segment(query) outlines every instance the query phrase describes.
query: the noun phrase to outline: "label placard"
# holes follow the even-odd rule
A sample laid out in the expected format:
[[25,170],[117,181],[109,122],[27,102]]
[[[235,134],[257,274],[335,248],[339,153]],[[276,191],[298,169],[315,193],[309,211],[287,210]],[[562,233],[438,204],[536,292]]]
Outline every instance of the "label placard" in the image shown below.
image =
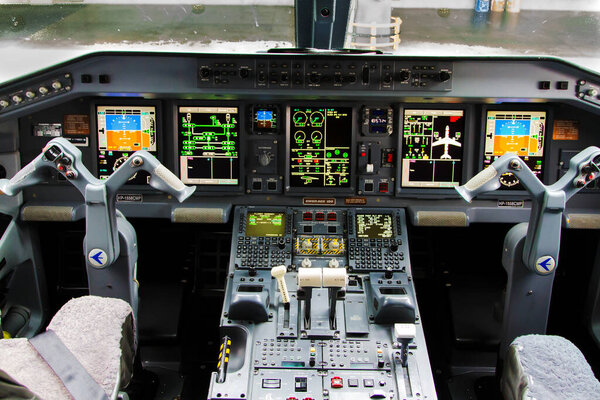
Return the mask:
[[89,115],[81,114],[69,114],[64,116],[64,135],[90,135],[90,128]]
[[523,208],[524,204],[524,200],[498,200],[496,205],[500,208]]
[[569,120],[555,120],[553,127],[553,140],[579,140],[579,121]]
[[143,202],[143,195],[141,194],[117,194],[116,198],[116,202],[119,203],[139,203]]
[[334,198],[303,198],[303,205],[307,205],[328,206],[332,206],[336,204],[336,199]]
[[365,205],[367,204],[367,200],[366,197],[348,197],[344,199],[345,205]]

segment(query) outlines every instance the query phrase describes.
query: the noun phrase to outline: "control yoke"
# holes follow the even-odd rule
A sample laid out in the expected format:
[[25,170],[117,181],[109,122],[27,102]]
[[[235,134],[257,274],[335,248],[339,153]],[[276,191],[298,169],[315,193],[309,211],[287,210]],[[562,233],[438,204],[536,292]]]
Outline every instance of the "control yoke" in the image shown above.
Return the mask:
[[23,168],[11,179],[0,179],[0,191],[12,197],[25,188],[41,182],[47,175],[48,170],[56,169],[84,195],[86,207],[86,229],[85,252],[88,265],[97,268],[103,268],[112,264],[120,254],[117,223],[116,196],[118,189],[140,170],[144,170],[151,174],[149,185],[174,196],[181,203],[194,192],[195,187],[187,187],[152,155],[145,151],[137,151],[106,180],[99,180],[92,175],[82,162],[81,151],[64,138],[55,138],[46,145],[41,154]]
[[516,154],[508,153],[498,159],[488,167],[475,176],[464,185],[454,188],[466,201],[471,202],[474,197],[482,193],[493,191],[500,187],[499,176],[508,172],[515,174],[531,196],[532,200],[532,206],[523,253],[523,262],[531,270],[541,275],[546,275],[553,272],[558,262],[558,255],[560,244],[560,231],[562,223],[562,215],[567,201],[587,184],[597,178],[600,174],[600,149],[592,146],[579,153],[570,160],[568,171],[553,185],[545,186]]

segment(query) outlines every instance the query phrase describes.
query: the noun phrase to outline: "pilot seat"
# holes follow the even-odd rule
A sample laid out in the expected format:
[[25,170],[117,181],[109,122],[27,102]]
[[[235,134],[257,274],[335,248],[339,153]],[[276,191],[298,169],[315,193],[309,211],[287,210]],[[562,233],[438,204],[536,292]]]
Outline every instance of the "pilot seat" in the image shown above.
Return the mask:
[[70,300],[53,317],[45,332],[31,339],[21,338],[0,340],[0,398],[48,400],[83,399],[123,399],[128,397],[119,391],[128,385],[132,375],[133,362],[137,345],[132,307],[126,302],[119,299],[94,296],[86,296]]

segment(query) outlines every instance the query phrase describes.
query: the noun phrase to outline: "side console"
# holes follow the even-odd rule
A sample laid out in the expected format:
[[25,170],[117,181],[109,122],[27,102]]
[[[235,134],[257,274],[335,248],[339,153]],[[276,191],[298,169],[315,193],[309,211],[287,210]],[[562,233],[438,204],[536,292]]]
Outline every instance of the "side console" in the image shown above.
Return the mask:
[[411,276],[404,209],[335,208],[290,208],[238,207],[235,212],[232,254],[221,322],[222,339],[217,370],[212,376],[209,399],[315,400],[320,399],[436,399],[436,394]]

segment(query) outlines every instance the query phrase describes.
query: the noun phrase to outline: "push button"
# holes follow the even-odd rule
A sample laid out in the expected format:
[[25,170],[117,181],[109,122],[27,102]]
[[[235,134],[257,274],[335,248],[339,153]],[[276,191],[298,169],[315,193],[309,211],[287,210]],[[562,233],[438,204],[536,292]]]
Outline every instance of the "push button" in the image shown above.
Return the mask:
[[295,377],[295,391],[298,392],[306,392],[307,390],[307,378],[305,377]]
[[331,387],[334,388],[343,388],[343,379],[340,377],[333,377],[331,380]]
[[351,387],[358,387],[359,383],[358,379],[348,379],[348,386]]
[[363,382],[363,386],[366,387],[374,387],[374,380],[372,379],[364,379]]

